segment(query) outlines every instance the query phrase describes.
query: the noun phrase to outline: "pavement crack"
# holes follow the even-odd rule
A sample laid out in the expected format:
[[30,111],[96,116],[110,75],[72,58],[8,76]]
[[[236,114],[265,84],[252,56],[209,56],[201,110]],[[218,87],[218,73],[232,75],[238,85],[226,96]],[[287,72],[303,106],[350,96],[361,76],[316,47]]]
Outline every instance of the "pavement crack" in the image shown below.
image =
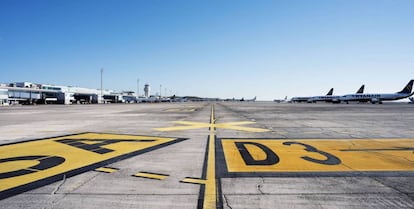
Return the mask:
[[56,187],[51,194],[51,195],[55,195],[56,193],[66,181],[66,176],[64,173],[63,178],[60,184],[56,186]]
[[264,186],[260,184],[257,185],[257,189],[262,195],[266,194],[260,189]]
[[224,193],[223,196],[227,207],[231,209],[233,209],[230,205],[230,204],[226,195]]
[[262,182],[257,185],[257,189],[260,193],[260,194],[264,195],[265,194],[262,190],[262,189],[264,185],[264,179],[265,178],[261,177]]

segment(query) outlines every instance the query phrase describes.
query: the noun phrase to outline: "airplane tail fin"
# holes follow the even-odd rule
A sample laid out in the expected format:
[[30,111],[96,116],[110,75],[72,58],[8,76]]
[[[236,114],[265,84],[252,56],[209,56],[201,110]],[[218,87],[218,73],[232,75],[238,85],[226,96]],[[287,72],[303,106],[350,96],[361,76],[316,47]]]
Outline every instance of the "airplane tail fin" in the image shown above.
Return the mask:
[[355,93],[360,94],[361,94],[365,91],[364,90],[365,85],[362,85],[358,91]]
[[334,88],[331,88],[329,92],[328,91],[327,96],[333,95],[333,92]]
[[406,85],[402,91],[398,92],[399,93],[406,94],[410,94],[412,90],[414,80],[410,80],[408,84]]

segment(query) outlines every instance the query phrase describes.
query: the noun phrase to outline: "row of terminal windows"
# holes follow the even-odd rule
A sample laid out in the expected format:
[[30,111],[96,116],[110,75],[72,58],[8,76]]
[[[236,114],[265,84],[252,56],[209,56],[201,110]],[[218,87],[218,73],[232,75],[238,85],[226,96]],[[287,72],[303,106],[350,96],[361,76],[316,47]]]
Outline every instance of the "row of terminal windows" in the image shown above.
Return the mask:
[[10,91],[8,92],[9,98],[25,98],[40,99],[40,93],[35,92],[29,93],[31,92],[17,91]]

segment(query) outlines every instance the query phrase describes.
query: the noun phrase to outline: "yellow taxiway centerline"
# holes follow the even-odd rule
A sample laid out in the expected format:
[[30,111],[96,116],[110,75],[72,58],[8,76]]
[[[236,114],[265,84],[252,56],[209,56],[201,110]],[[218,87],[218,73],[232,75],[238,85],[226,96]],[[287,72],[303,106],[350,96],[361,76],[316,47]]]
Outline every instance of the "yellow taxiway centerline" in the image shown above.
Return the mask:
[[211,124],[209,138],[209,143],[207,169],[207,174],[205,184],[205,189],[203,207],[205,209],[213,209],[217,208],[217,189],[216,185],[215,166],[215,130],[214,125],[215,121],[214,114],[214,106],[212,106],[211,111],[211,115],[210,122]]

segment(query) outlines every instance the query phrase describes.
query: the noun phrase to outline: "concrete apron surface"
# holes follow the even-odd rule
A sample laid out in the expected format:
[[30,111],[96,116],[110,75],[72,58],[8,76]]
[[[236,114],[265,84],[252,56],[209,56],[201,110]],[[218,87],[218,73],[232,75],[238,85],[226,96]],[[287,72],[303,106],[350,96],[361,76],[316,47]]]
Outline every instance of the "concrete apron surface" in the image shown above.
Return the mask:
[[0,208],[218,208],[414,208],[414,105],[398,103],[386,103],[382,105],[360,104],[278,104],[270,102],[231,102],[213,103],[201,102],[194,103],[122,104],[96,105],[44,105],[0,108]]

